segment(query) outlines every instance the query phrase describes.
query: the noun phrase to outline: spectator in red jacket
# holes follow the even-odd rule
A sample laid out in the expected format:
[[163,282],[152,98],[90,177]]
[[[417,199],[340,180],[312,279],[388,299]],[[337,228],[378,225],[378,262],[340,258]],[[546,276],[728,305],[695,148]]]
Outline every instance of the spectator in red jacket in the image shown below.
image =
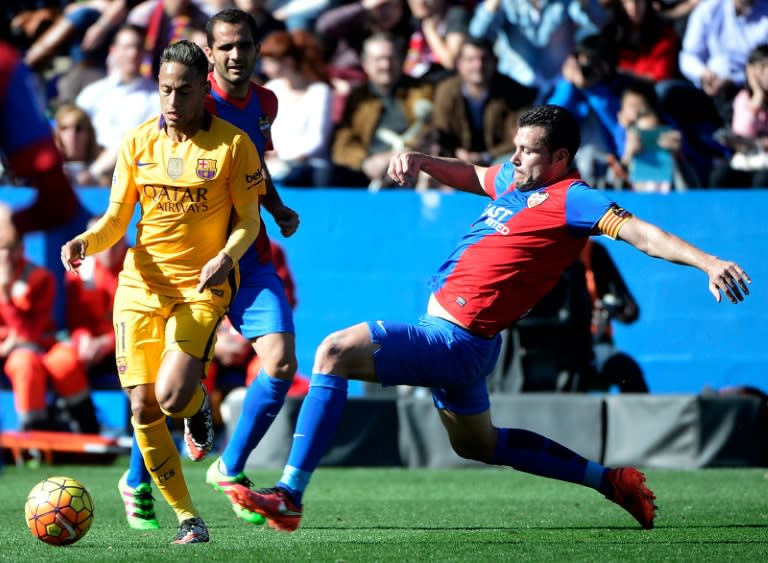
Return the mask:
[[[77,274],[67,271],[65,280],[67,309],[66,316],[71,344],[92,383],[98,379],[101,385],[119,387],[119,382],[115,372],[115,336],[112,318],[114,297],[117,287],[118,279],[128,247],[127,241],[123,239],[107,250],[84,258]],[[92,220],[89,227],[96,221]]]
[[0,361],[4,359],[4,370],[11,382],[15,397],[15,405],[21,429],[55,429],[57,424],[48,417],[47,393],[49,382],[64,404],[63,414],[69,417],[70,424],[68,429],[81,432],[96,433],[99,428],[85,372],[72,347],[56,341],[52,312],[55,295],[55,277],[49,270],[34,264],[25,258],[23,241],[12,223],[10,209],[0,206]]
[[680,48],[680,39],[672,23],[662,19],[649,0],[614,0],[613,5],[614,20],[606,27],[605,32],[615,43],[618,50],[617,67],[621,72],[654,82],[679,78],[678,59]]

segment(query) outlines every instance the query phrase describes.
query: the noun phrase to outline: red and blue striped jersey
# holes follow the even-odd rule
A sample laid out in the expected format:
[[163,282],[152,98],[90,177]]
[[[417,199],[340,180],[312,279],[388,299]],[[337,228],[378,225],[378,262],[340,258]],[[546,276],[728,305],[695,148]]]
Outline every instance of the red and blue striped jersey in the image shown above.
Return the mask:
[[563,270],[576,260],[590,234],[606,234],[615,238],[620,227],[631,215],[620,208],[602,192],[588,186],[576,174],[546,187],[523,192],[513,186],[514,165],[510,161],[487,170],[483,187],[492,200],[429,283],[438,302],[462,324],[478,334],[492,336],[509,326],[527,313],[557,282]]
[[[276,118],[278,107],[277,97],[272,91],[252,82],[247,95],[243,98],[235,98],[230,96],[219,87],[212,72],[208,78],[211,87],[209,96],[206,102],[206,109],[211,113],[235,125],[247,133],[257,149],[263,164],[265,151],[272,149],[271,134],[271,125]],[[271,249],[264,222],[262,218],[260,231],[256,241],[240,260],[241,271],[249,271],[249,264],[255,266],[271,262]]]

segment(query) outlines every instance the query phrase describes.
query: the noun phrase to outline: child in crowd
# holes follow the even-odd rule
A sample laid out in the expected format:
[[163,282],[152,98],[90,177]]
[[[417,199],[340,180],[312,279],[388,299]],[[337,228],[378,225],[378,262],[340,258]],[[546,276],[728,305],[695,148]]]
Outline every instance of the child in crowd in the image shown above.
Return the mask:
[[681,132],[673,127],[662,122],[655,101],[655,96],[652,86],[639,82],[626,86],[622,94],[620,108],[617,115],[618,121],[625,133],[625,140],[620,165],[614,168],[618,183],[635,191],[644,192],[668,192],[674,190],[680,191],[700,185],[699,179],[683,153],[683,141]]
[[736,94],[733,104],[733,116],[730,130],[724,130],[718,135],[721,141],[733,151],[732,157],[715,167],[710,178],[710,185],[714,187],[732,188],[745,187],[768,187],[768,181],[768,96],[768,42],[758,46],[751,52],[746,67],[747,86]]

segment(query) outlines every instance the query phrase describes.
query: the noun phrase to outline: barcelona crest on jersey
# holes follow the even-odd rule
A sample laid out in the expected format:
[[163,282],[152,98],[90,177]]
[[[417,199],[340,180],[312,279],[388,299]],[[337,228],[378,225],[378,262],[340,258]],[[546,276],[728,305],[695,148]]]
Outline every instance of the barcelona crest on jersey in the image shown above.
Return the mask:
[[198,177],[204,180],[210,180],[215,178],[217,172],[216,163],[217,161],[213,159],[198,159],[196,173]]

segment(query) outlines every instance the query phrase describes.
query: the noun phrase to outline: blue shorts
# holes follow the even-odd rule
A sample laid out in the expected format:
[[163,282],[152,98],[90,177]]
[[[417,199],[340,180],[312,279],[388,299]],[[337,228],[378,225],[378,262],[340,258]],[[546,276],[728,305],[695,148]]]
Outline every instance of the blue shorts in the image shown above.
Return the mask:
[[490,408],[486,379],[494,368],[500,352],[501,337],[485,338],[474,334],[446,320],[430,315],[422,315],[417,325],[384,321],[368,321],[368,325],[373,343],[381,345],[374,355],[376,376],[384,386],[405,385],[431,388],[435,406],[440,409],[444,408],[456,413],[468,415],[484,412]]
[[277,274],[272,262],[255,266],[250,266],[246,269],[241,269],[240,276],[240,285],[233,301],[229,309],[228,316],[233,326],[241,335],[250,340],[267,334],[278,333],[295,333],[292,311],[287,299],[282,281]]

